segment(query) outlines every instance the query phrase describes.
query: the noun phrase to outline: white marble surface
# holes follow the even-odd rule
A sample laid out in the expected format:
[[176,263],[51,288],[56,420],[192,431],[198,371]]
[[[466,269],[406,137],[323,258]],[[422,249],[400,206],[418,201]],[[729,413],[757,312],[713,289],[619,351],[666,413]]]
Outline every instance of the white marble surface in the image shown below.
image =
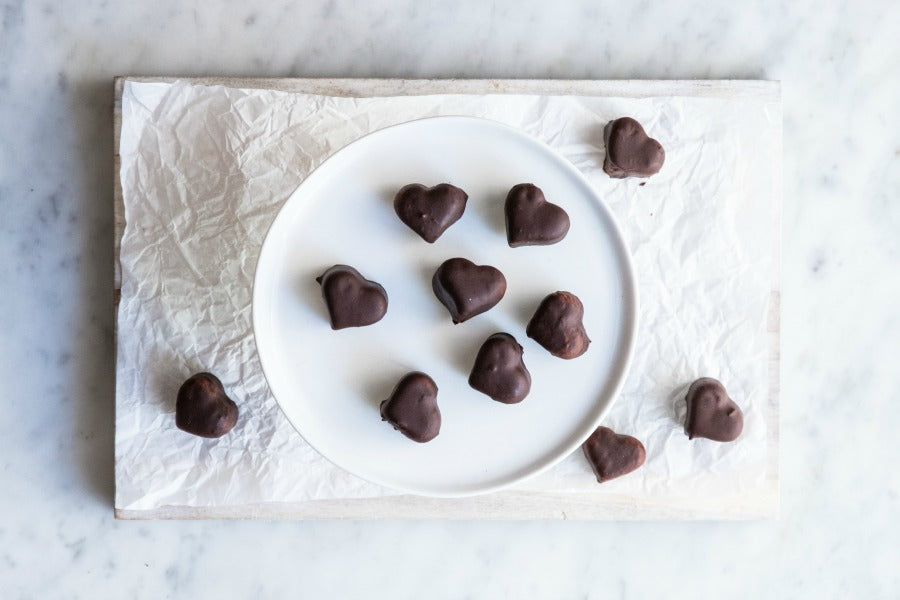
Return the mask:
[[[900,470],[896,469],[900,331],[900,162],[898,2],[794,2],[702,3],[540,2],[472,3],[386,2],[268,2],[265,7],[209,0],[200,9],[177,0],[131,3],[0,0],[0,380],[5,385],[4,418],[0,422],[0,587],[3,598],[100,597],[274,597],[301,592],[308,597],[664,597],[896,598],[900,593]],[[112,345],[111,76],[124,73],[198,75],[644,78],[751,77],[784,79],[785,155],[782,440],[782,515],[778,521],[741,523],[121,522],[112,521],[113,350]]]

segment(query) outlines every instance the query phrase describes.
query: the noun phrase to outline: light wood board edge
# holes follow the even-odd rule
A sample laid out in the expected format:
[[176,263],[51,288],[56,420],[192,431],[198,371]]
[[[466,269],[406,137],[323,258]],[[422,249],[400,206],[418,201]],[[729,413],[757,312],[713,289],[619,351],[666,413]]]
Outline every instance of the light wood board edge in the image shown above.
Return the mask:
[[318,500],[293,503],[265,503],[248,505],[196,507],[182,506],[165,506],[150,510],[116,509],[116,517],[125,520],[172,519],[396,519],[513,520],[747,520],[773,517],[770,492],[752,497],[736,495],[723,504],[720,497],[708,502],[694,497],[671,498],[655,503],[642,502],[638,505],[629,497],[604,494],[581,493],[577,494],[519,491],[506,491],[468,498],[445,499],[406,495],[373,498]]
[[639,98],[653,96],[675,96],[719,98],[736,96],[747,97],[760,97],[777,100],[780,95],[780,82],[760,80],[545,80],[523,79],[389,79],[367,78],[262,78],[216,77],[127,76],[115,78],[141,82],[169,82],[182,81],[202,85],[221,85],[229,87],[327,95],[376,97],[383,96],[445,94],[476,94],[554,95]]
[[[440,499],[406,495],[389,497],[210,507],[166,506],[151,510],[132,510],[115,508],[115,518],[127,520],[156,519],[447,519],[528,520],[539,519],[612,520],[760,519],[777,517],[779,505],[779,451],[781,244],[781,146],[773,155],[776,174],[772,205],[773,267],[767,327],[769,343],[769,362],[768,483],[762,510],[748,508],[739,496],[727,504],[731,510],[699,505],[694,500],[656,505],[637,505],[627,500],[587,494],[559,494],[528,492],[503,492],[462,499]],[[753,97],[778,104],[780,129],[781,84],[777,81],[739,80],[595,80],[342,79],[202,77],[195,78],[119,76],[114,78],[114,295],[117,314],[121,285],[120,246],[125,224],[123,194],[121,185],[119,145],[122,119],[121,105],[124,80],[150,83],[184,81],[196,84],[340,96],[382,96],[448,94],[526,94],[640,98],[659,95],[714,98]]]
[[774,512],[773,516],[777,518],[780,507],[780,428],[781,336],[781,306],[782,274],[781,270],[782,250],[783,176],[783,120],[780,84],[777,97],[772,103],[777,111],[776,119],[777,127],[777,144],[772,154],[773,178],[771,221],[772,242],[771,291],[767,323],[767,329],[769,341],[769,418],[767,422],[768,442],[767,452],[769,460],[769,484],[775,495]]
[[124,202],[120,174],[120,142],[122,119],[122,94],[124,83],[124,79],[120,77],[115,77],[114,83],[113,124],[114,170],[113,194],[114,206],[114,296],[116,309],[119,301],[121,288],[121,275],[120,254],[121,242],[125,227],[124,212]]

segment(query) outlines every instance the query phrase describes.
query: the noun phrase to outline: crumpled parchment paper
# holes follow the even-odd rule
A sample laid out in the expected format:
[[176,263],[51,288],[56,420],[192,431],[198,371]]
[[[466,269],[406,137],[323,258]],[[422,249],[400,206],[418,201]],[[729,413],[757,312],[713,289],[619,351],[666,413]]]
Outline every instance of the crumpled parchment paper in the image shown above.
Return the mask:
[[[767,427],[775,411],[768,401],[768,361],[766,323],[772,267],[771,209],[776,175],[771,151],[780,141],[780,110],[757,99],[670,97],[646,99],[496,95],[454,95],[348,98],[194,85],[126,82],[123,90],[120,154],[126,225],[121,245],[122,286],[118,317],[116,441],[116,508],[138,510],[170,505],[217,506],[392,495],[396,492],[366,482],[327,462],[294,431],[269,392],[255,350],[251,324],[251,288],[258,251],[278,208],[314,168],[344,145],[374,130],[417,118],[448,114],[486,117],[514,126],[548,143],[585,174],[617,217],[633,255],[640,298],[639,327],[635,354],[627,380],[604,424],[643,440],[648,462],[637,472],[599,487],[580,451],[549,471],[516,486],[523,490],[605,493],[641,503],[665,504],[668,497],[708,499],[741,493],[750,498],[771,483]],[[236,429],[217,441],[187,435],[174,427],[174,403],[178,387],[191,372],[213,369],[241,408]],[[746,415],[743,435],[731,445],[687,439],[682,430],[684,389],[694,378],[708,375],[720,378]],[[604,124],[624,114],[637,118],[667,150],[664,170],[649,180],[612,180],[602,172]]]

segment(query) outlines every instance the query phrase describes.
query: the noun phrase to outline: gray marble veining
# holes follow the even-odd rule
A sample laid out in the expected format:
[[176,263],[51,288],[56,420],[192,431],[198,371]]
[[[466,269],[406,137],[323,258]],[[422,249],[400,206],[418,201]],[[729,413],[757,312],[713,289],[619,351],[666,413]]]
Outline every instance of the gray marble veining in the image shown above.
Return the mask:
[[[900,442],[894,430],[900,393],[896,360],[900,347],[900,162],[899,3],[752,0],[746,3],[614,3],[609,1],[452,3],[419,1],[234,3],[213,0],[200,6],[173,0],[133,3],[2,0],[0,4],[0,366],[6,409],[0,423],[0,586],[4,597],[131,597],[343,595],[410,597],[432,589],[435,597],[704,597],[708,596],[896,598],[899,592],[900,476],[893,464]],[[122,523],[112,521],[113,328],[111,195],[112,169],[111,77],[117,74],[324,76],[632,78],[768,78],[784,80],[784,198],[782,448],[782,516],[776,523],[236,523],[222,522]]]

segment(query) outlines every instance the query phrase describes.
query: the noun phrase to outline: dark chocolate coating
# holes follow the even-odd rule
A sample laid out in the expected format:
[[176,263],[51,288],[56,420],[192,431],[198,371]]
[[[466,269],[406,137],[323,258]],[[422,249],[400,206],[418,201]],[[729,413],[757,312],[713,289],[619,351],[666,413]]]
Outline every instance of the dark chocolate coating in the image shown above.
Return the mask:
[[218,438],[228,433],[234,426],[238,417],[238,409],[236,403],[228,397],[220,380],[212,373],[202,372],[193,375],[184,382],[177,393],[175,416],[177,428],[195,435],[208,438]]
[[432,281],[433,291],[440,302],[448,309],[454,324],[463,322],[494,307],[504,296],[506,289],[506,280],[502,273],[494,267],[486,265],[479,266],[464,258],[452,258],[441,264],[434,274]]
[[665,152],[661,144],[656,140],[648,136],[640,123],[630,117],[623,117],[609,122],[604,129],[604,140],[606,147],[606,157],[603,167],[604,171],[612,178],[623,178],[631,176],[642,177],[648,177],[657,173],[663,165],[665,158]]
[[381,320],[387,311],[388,303],[387,293],[379,283],[365,279],[355,268],[345,265],[334,265],[315,280],[321,284],[322,292],[329,314],[332,329],[336,330],[351,327],[359,327],[373,324]]
[[508,243],[512,248],[528,245],[550,245],[558,242],[566,236],[570,226],[569,216],[564,209],[547,201],[541,189],[530,183],[517,184],[509,190],[505,203],[505,218]]
[[593,470],[599,483],[611,480],[634,471],[645,462],[646,452],[642,443],[635,438],[627,435],[617,434],[611,429],[601,426],[585,441],[582,447],[585,455]]
[[495,333],[489,337],[480,348],[468,380],[470,386],[499,402],[510,404],[521,402],[530,392],[532,378],[523,361],[523,348],[512,335],[505,333]]
[[441,425],[441,414],[436,400],[438,391],[437,385],[429,376],[421,372],[412,372],[405,375],[398,383],[389,397],[380,404],[381,418],[409,438],[420,443],[428,442],[439,434]]
[[729,442],[738,438],[743,428],[743,415],[741,410],[735,402],[729,397],[725,388],[718,380],[706,377],[694,381],[688,390],[686,397],[687,411],[684,429],[689,438],[701,437],[722,442]]
[[408,184],[395,195],[394,205],[395,211],[400,219],[427,242],[434,243],[444,231],[461,218],[465,209],[468,196],[463,190],[448,183],[443,183],[430,188],[420,184]]
[[553,355],[565,359],[571,359],[580,356],[586,352],[590,342],[582,322],[584,310],[579,298],[570,292],[558,291],[544,298],[526,328],[526,334],[540,344]]

